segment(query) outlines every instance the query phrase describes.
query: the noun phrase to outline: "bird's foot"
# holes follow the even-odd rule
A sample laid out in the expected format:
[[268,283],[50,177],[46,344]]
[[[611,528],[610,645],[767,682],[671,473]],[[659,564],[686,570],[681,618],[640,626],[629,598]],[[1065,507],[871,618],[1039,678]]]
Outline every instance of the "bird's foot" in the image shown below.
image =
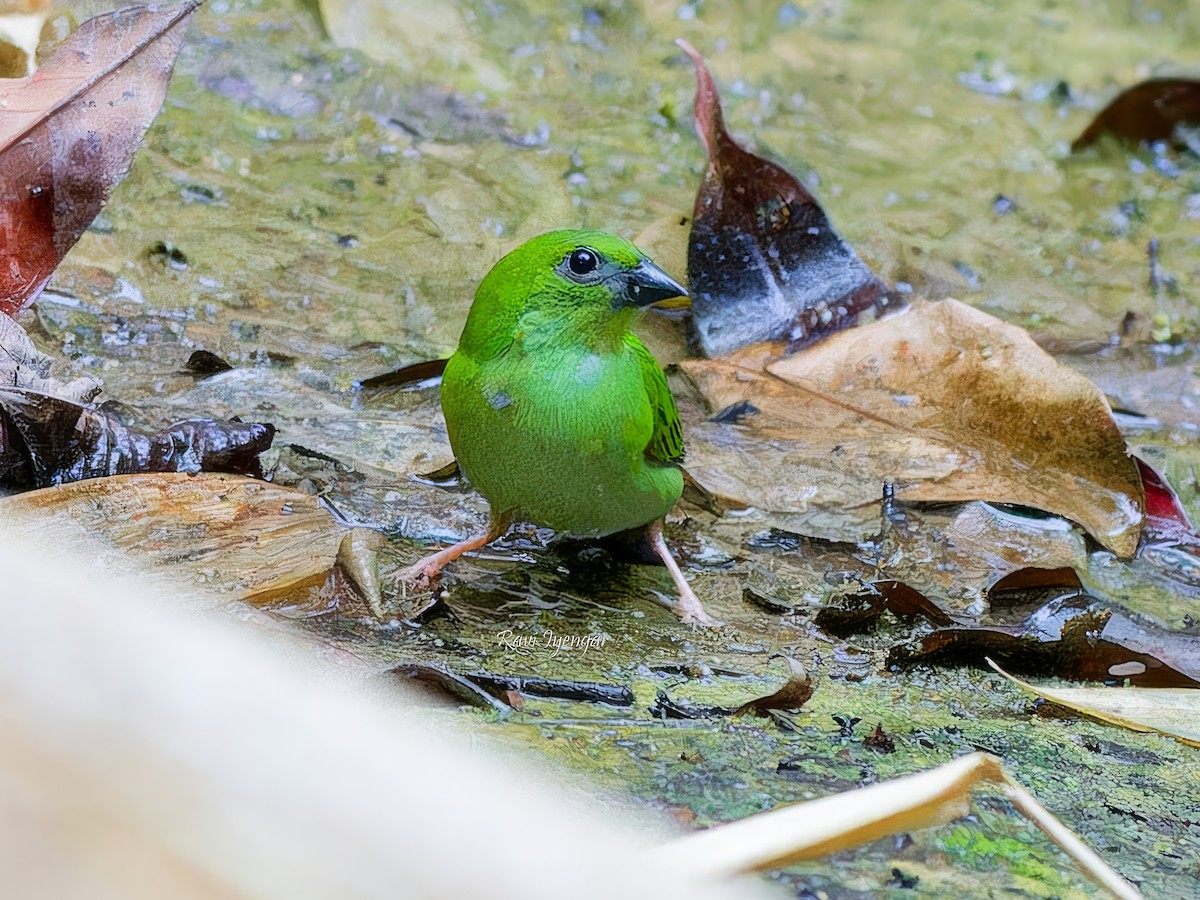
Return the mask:
[[683,623],[690,624],[694,627],[721,627],[724,623],[711,617],[706,611],[668,548],[662,533],[662,525],[661,520],[650,525],[648,533],[652,546],[670,573],[678,591],[678,599],[672,607]]
[[687,596],[681,593],[680,597],[673,608],[683,624],[689,624],[695,627],[709,627],[718,628],[724,626],[723,622],[710,616],[694,593],[689,590]]
[[407,600],[410,596],[431,593],[437,588],[443,567],[432,557],[426,557],[413,564],[395,571],[384,577],[384,581],[399,592],[401,599]]

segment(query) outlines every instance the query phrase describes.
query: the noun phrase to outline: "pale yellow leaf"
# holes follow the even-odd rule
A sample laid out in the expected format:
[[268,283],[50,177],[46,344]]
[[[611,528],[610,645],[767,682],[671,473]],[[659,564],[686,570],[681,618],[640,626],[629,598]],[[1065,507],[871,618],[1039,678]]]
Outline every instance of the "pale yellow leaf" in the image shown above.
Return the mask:
[[987,659],[992,668],[1014,683],[1045,699],[1105,722],[1140,732],[1158,732],[1194,746],[1200,746],[1200,689],[1186,688],[1115,688],[1111,687],[1055,688],[1034,685],[1005,672],[993,660]]

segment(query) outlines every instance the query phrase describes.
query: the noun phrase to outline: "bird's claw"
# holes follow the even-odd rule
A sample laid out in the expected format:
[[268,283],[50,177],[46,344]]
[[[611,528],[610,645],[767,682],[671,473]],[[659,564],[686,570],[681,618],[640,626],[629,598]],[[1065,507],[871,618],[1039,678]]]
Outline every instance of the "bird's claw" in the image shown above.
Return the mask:
[[399,591],[402,600],[407,600],[410,595],[421,595],[435,591],[440,580],[440,568],[429,566],[426,561],[422,560],[391,573],[383,579]]
[[721,628],[725,623],[710,616],[702,606],[686,607],[682,604],[678,604],[676,610],[681,622],[690,625],[695,629],[701,627]]

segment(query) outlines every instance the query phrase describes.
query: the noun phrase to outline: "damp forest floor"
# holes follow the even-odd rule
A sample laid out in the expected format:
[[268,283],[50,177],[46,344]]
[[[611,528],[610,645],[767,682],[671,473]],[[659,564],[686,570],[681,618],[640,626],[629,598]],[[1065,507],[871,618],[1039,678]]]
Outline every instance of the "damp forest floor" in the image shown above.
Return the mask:
[[[427,544],[460,537],[483,522],[487,507],[475,495],[411,481],[451,459],[434,388],[360,392],[357,380],[452,351],[477,281],[506,250],[550,227],[600,227],[638,240],[682,278],[688,219],[705,160],[692,130],[693,71],[671,41],[683,36],[706,55],[723,86],[730,130],[805,178],[845,237],[882,276],[932,298],[952,296],[1029,329],[1042,346],[1098,383],[1122,409],[1128,440],[1170,477],[1194,517],[1200,510],[1193,361],[1200,322],[1193,283],[1200,266],[1200,168],[1194,156],[1104,146],[1080,159],[1069,158],[1069,143],[1121,84],[1175,71],[1200,40],[1200,13],[1184,3],[915,2],[457,2],[461,28],[424,35],[420,2],[363,52],[334,45],[315,0],[210,0],[193,21],[165,106],[127,178],[22,322],[66,377],[97,375],[126,419],[156,424],[197,414],[273,422],[280,430],[265,465],[275,480],[318,493],[345,518],[388,532],[387,568],[413,561]],[[897,553],[775,532],[752,515],[720,519],[685,507],[668,525],[698,593],[725,629],[693,632],[658,602],[673,591],[664,569],[630,563],[617,547],[545,542],[545,534],[522,534],[448,571],[439,605],[416,624],[405,599],[387,599],[394,619],[381,625],[348,595],[336,610],[297,597],[277,612],[296,628],[350,652],[382,674],[412,665],[609,687],[571,698],[510,694],[430,715],[433,721],[493,735],[564,767],[597,792],[630,795],[686,825],[703,826],[927,768],[977,748],[1000,755],[1011,773],[1150,898],[1200,895],[1200,751],[1155,734],[1138,734],[1052,711],[994,673],[977,668],[889,669],[887,652],[922,629],[886,616],[876,632],[839,640],[813,626],[818,609],[884,573],[967,609],[1024,548],[946,539],[1003,512],[973,505],[905,512]],[[1098,890],[1004,800],[981,793],[967,818],[770,875],[794,896],[1085,896]],[[1194,634],[1193,597],[1124,584],[1080,532],[1032,519],[1012,526],[1037,547],[1152,619]],[[733,716],[727,711],[778,687],[777,654],[800,661],[816,679],[813,696],[800,712]],[[665,364],[687,353],[679,321],[652,316],[645,339]],[[199,381],[183,365],[197,347],[219,354],[236,368]],[[1149,286],[1146,246],[1155,238],[1164,275]],[[895,749],[867,740],[879,725]],[[355,4],[323,2],[326,15]]]

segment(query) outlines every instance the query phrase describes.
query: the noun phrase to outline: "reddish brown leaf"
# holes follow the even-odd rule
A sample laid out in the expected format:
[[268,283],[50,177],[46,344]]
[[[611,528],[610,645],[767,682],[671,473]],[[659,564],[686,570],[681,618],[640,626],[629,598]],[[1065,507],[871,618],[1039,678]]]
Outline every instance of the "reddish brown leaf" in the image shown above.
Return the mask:
[[1138,687],[1195,687],[1200,685],[1200,637],[1139,624],[1120,612],[1105,607],[1089,597],[1056,598],[1015,626],[959,627],[937,630],[915,644],[895,647],[888,662],[906,668],[920,664],[937,665],[968,664],[983,667],[988,657],[998,660],[1008,671],[1069,679],[1121,683],[1126,680]]
[[1168,482],[1155,470],[1140,458],[1134,456],[1146,493],[1146,510],[1143,530],[1144,540],[1149,543],[1170,543],[1200,546],[1200,541],[1177,495]]
[[1111,133],[1129,142],[1150,142],[1172,139],[1177,125],[1200,125],[1200,81],[1189,79],[1160,78],[1144,81],[1121,93],[1100,113],[1072,145],[1072,150],[1077,151],[1093,144],[1105,133]]
[[860,318],[902,305],[835,230],[811,193],[785,168],[746,151],[733,140],[725,129],[718,93],[702,57],[683,40],[676,41],[696,65],[698,85],[695,109],[697,130],[710,161],[696,199],[688,252],[688,272],[692,298],[692,321],[699,346],[708,357],[722,356],[756,341],[780,341],[785,351],[810,344],[827,334],[856,323]]
[[61,260],[100,211],[109,193],[123,179],[144,134],[162,104],[187,21],[203,0],[187,0],[174,8],[132,7],[86,21],[32,77],[0,83],[0,226],[0,311],[11,316],[36,298]]
[[988,590],[989,601],[994,603],[998,595],[1015,592],[1024,592],[1036,589],[1055,588],[1082,589],[1081,581],[1072,567],[1050,568],[1026,567],[1006,574],[995,582]]

